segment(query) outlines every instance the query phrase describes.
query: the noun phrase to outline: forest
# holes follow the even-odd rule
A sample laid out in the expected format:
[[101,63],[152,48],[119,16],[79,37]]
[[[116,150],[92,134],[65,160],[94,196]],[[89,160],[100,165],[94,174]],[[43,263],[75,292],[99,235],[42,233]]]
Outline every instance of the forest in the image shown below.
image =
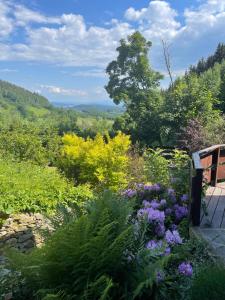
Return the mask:
[[[152,69],[149,56],[152,45],[138,31],[120,41],[117,51],[117,58],[109,63],[106,69],[108,80],[105,88],[110,98],[118,106],[113,110],[99,112],[96,107],[65,108],[55,107],[44,97],[4,81],[0,81],[0,299],[32,300],[69,299],[98,300],[134,299],[171,300],[224,299],[225,269],[215,261],[204,243],[189,234],[190,192],[190,156],[193,152],[215,144],[223,144],[225,139],[225,44],[220,43],[213,54],[188,68],[183,76],[172,78],[168,88],[161,88],[162,74]],[[39,231],[44,240],[41,246],[24,249],[22,242],[17,244],[18,231],[8,232],[8,220],[21,215],[41,215],[51,223],[51,230]],[[32,235],[34,227],[26,229]]]

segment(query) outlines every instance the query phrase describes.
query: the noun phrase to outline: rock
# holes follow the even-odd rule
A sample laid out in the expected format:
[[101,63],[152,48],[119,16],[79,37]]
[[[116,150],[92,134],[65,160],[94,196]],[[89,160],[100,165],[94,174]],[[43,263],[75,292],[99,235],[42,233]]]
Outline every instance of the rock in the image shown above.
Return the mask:
[[23,243],[23,247],[26,249],[30,249],[34,247],[35,245],[34,241],[32,240],[27,240],[27,241]]
[[7,235],[7,231],[0,231],[0,238],[6,235]]
[[15,246],[17,243],[17,239],[15,238],[11,238],[7,240],[6,243],[8,246]]
[[33,233],[26,233],[28,234],[24,234],[20,236],[19,235],[18,242],[20,243],[24,242],[32,238],[33,238]]
[[50,232],[54,230],[51,226],[51,222],[42,215],[43,214],[38,213],[32,214],[34,213],[25,213],[21,214],[17,214],[9,216],[7,220],[6,219],[0,231],[0,247],[8,246],[12,246],[19,249],[20,251],[25,252],[35,246],[39,247],[43,244],[44,240],[41,234],[42,231],[46,231]]

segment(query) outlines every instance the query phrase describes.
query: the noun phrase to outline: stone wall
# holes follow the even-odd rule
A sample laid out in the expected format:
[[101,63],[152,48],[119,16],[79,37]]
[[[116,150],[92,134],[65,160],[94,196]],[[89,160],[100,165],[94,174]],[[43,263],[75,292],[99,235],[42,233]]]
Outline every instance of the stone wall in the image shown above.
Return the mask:
[[0,230],[0,247],[4,246],[8,246],[16,248],[23,252],[27,252],[28,251],[35,246],[39,247],[43,242],[43,238],[41,232],[43,233],[43,230],[51,231],[52,229],[49,221],[42,215],[38,213],[34,214],[29,213],[25,214],[12,215],[6,219],[2,226]]

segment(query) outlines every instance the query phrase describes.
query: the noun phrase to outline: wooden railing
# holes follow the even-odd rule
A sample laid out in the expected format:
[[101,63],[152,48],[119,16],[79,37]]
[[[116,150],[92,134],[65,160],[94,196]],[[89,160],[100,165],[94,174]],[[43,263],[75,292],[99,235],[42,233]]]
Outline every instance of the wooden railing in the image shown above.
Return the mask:
[[203,187],[204,183],[215,186],[219,180],[225,180],[225,143],[220,145],[215,145],[192,154],[193,169],[192,176],[192,181],[191,194],[192,198],[191,211],[192,222],[194,226],[200,226],[201,207]]

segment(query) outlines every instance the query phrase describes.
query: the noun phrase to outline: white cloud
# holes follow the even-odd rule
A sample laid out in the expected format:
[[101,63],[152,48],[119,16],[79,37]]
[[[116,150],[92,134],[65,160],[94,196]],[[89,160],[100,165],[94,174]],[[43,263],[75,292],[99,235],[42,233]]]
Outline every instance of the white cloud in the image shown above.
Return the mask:
[[166,38],[167,40],[174,37],[177,33],[181,26],[181,24],[175,20],[178,14],[166,1],[160,1],[156,0],[154,1],[150,1],[149,6],[140,10],[136,10],[132,7],[128,9],[125,13],[125,18],[131,21],[137,21],[139,24],[139,30],[145,33],[146,36],[152,39],[157,38]]
[[9,16],[10,10],[8,3],[8,1],[4,1],[0,0],[0,38],[7,37],[11,32],[12,34],[13,28],[13,19]]
[[[161,70],[165,70],[162,51],[161,38],[172,44],[171,49],[172,65],[175,72],[185,68],[196,61],[201,57],[213,52],[218,42],[225,42],[225,0],[208,0],[200,1],[198,6],[185,9],[181,16],[168,2],[160,0],[149,1],[149,5],[138,10],[132,7],[128,8],[124,14],[126,21],[113,19],[102,27],[88,24],[81,15],[71,14],[50,17],[21,5],[16,4],[16,0],[0,0],[0,60],[17,60],[33,62],[43,62],[72,67],[89,67],[83,71],[70,72],[72,76],[87,77],[104,77],[103,68],[115,57],[118,41],[138,29],[148,39],[153,41],[151,55],[153,66]],[[25,41],[20,43],[4,42],[4,39],[10,37],[11,32],[15,34],[18,26],[22,26],[25,34]],[[177,17],[183,17],[182,23],[178,21]]]
[[59,95],[64,96],[75,96],[84,97],[88,95],[85,91],[77,89],[69,89],[57,86],[47,85],[41,85],[39,91],[42,92],[47,92],[51,94]]
[[14,73],[19,71],[15,69],[3,68],[5,69],[0,69],[0,72],[3,73]]
[[16,25],[23,26],[25,26],[30,23],[43,23],[41,24],[47,23],[51,23],[55,24],[60,23],[60,19],[56,17],[54,18],[45,16],[39,12],[34,11],[22,5],[17,5],[13,6],[13,14],[15,18],[16,22]]

